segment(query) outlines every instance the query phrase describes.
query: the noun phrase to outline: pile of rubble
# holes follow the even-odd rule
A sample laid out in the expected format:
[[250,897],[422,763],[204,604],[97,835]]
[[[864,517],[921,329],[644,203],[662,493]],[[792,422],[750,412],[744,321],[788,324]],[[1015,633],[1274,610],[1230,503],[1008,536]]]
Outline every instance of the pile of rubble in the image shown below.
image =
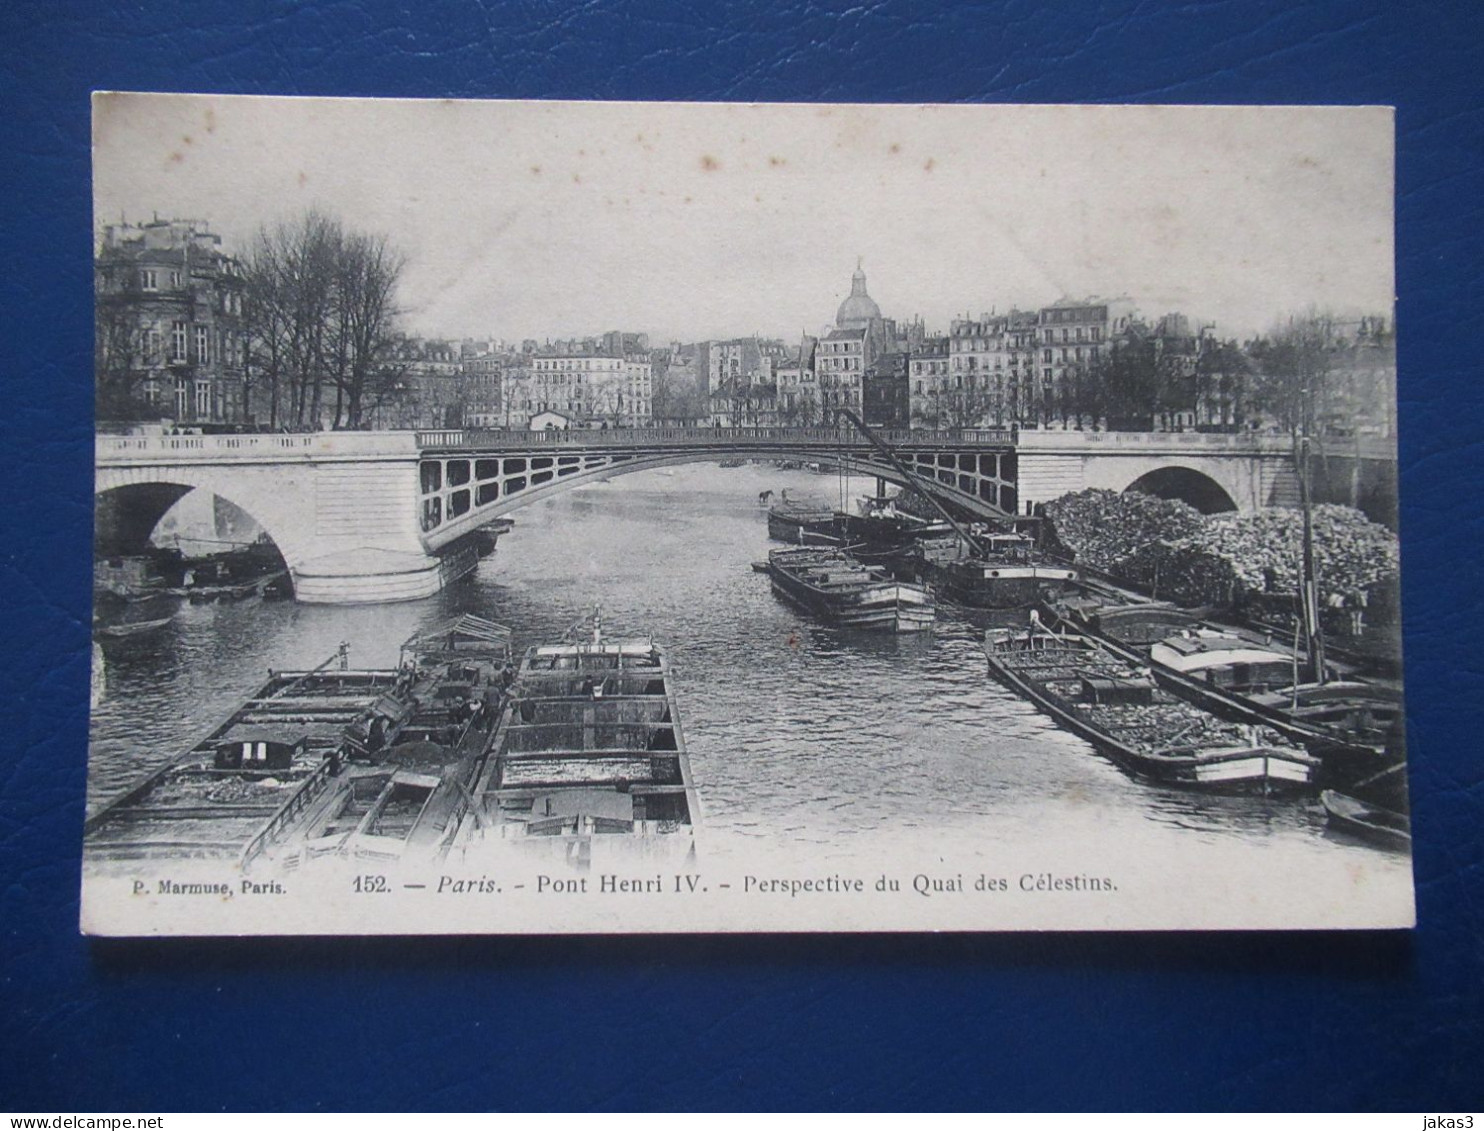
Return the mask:
[[[1302,512],[1294,508],[1274,508],[1250,514],[1227,513],[1205,517],[1184,504],[1132,494],[1122,496],[1099,490],[1066,495],[1045,507],[1061,543],[1075,553],[1078,561],[1147,589],[1159,597],[1188,605],[1240,605],[1255,598],[1294,594],[1298,590],[1302,567]],[[1319,505],[1313,511],[1316,572],[1322,602],[1337,593],[1341,598],[1394,584],[1399,566],[1398,540],[1390,530],[1367,520],[1359,510],[1337,505]]]

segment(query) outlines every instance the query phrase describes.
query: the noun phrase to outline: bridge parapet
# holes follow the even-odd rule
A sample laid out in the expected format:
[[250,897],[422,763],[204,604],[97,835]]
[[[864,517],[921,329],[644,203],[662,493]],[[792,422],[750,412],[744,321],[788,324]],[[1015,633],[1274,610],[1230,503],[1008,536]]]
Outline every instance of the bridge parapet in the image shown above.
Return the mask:
[[[1294,443],[1288,435],[1267,433],[1237,433],[1022,430],[1016,436],[1015,445],[1019,451],[1066,454],[1111,455],[1143,453],[1193,456],[1227,456],[1290,457]],[[1378,436],[1327,438],[1323,443],[1336,455],[1357,455],[1367,460],[1395,460],[1396,452],[1394,439]]]
[[[561,430],[481,429],[423,430],[416,434],[420,449],[445,451],[584,449],[620,450],[631,449],[715,447],[719,452],[735,447],[795,448],[805,452],[838,447],[867,450],[868,444],[852,430],[818,427],[777,427],[760,426],[727,428],[671,427]],[[1011,429],[970,429],[935,431],[879,428],[878,434],[894,447],[958,449],[1013,445],[1015,434]]]
[[1129,452],[1149,453],[1244,455],[1289,454],[1292,444],[1287,436],[1247,433],[1151,432],[1026,430],[1019,433],[1015,445],[1023,452],[1052,452],[1096,455]]
[[149,463],[316,462],[415,459],[418,453],[416,434],[410,431],[380,432],[257,433],[209,435],[98,435],[95,440],[95,462],[99,467]]

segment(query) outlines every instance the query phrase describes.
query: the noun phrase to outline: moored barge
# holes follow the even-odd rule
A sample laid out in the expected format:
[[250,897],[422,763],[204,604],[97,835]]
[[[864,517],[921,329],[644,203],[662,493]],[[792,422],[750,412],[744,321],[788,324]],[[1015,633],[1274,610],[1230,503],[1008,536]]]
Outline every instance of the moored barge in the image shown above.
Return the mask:
[[1005,685],[1029,699],[1066,729],[1080,736],[1128,771],[1167,784],[1213,791],[1270,793],[1310,788],[1320,762],[1270,728],[1231,723],[1177,697],[1155,683],[1146,667],[1132,664],[1094,638],[1076,633],[1053,633],[1034,622],[1027,630],[992,630],[984,639],[989,671]]
[[268,681],[185,754],[116,796],[86,820],[83,858],[90,865],[143,860],[210,860],[291,870],[322,857],[362,858],[384,862],[414,858],[432,859],[444,852],[466,806],[467,789],[489,746],[491,726],[500,708],[510,657],[508,630],[476,616],[461,616],[408,640],[397,669],[352,670],[345,645],[321,666],[308,671],[271,673]]
[[84,859],[89,862],[140,859],[236,859],[263,828],[284,812],[320,794],[330,782],[330,754],[340,749],[346,729],[396,683],[396,671],[350,670],[347,649],[343,649],[313,670],[275,672],[225,719],[177,759],[149,774],[104,804],[84,822]]
[[836,514],[834,510],[820,505],[785,500],[771,506],[768,513],[769,538],[793,545],[838,546],[845,540],[836,528]]
[[694,860],[699,807],[680,721],[671,665],[664,649],[648,637],[605,638],[595,617],[590,639],[534,645],[525,653],[457,840],[460,851],[470,858],[510,847],[582,868],[616,859],[643,858],[683,864]]
[[[1199,613],[1153,602],[1136,602],[1125,606],[1089,604],[1073,600],[1045,606],[1051,623],[1095,632],[1107,648],[1130,663],[1147,665],[1154,679],[1177,696],[1233,721],[1267,726],[1319,756],[1323,765],[1319,784],[1349,789],[1404,761],[1401,688],[1390,683],[1352,679],[1301,680],[1301,672],[1310,666],[1306,654],[1280,649],[1261,633],[1200,620]],[[1378,798],[1405,808],[1405,774],[1392,774]]]
[[959,540],[955,538],[944,553],[946,541],[920,543],[917,554],[920,573],[951,599],[971,607],[994,609],[1028,608],[1040,601],[1059,593],[1078,578],[1077,571],[1038,552],[1030,538],[1018,533],[990,533],[975,536],[974,551],[968,554],[959,554]]
[[824,620],[842,627],[899,633],[923,631],[932,626],[936,613],[934,598],[923,586],[893,579],[885,569],[865,565],[844,552],[824,549],[773,550],[768,557],[768,571],[774,590]]

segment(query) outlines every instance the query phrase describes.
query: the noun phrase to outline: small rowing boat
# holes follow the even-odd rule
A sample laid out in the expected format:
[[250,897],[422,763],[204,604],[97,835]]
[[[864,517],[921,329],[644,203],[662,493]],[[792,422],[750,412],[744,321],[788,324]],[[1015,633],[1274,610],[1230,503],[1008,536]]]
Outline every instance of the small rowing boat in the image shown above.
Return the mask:
[[927,589],[920,585],[894,580],[884,568],[865,565],[842,551],[823,549],[776,550],[769,554],[768,571],[775,591],[813,614],[842,627],[899,633],[922,631],[931,627],[936,615],[935,601]]
[[1388,847],[1410,850],[1412,841],[1409,818],[1406,814],[1387,809],[1332,790],[1325,790],[1319,795],[1330,825],[1351,834]]

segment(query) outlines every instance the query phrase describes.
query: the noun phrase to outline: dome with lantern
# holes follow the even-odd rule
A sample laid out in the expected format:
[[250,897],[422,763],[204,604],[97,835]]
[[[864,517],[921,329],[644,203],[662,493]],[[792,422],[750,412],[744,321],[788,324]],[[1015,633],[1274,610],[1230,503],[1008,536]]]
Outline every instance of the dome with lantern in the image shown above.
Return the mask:
[[853,274],[851,294],[843,301],[838,310],[836,320],[836,327],[840,329],[868,329],[872,322],[881,318],[881,311],[875,301],[871,299],[866,290],[866,276],[858,261],[858,267]]

